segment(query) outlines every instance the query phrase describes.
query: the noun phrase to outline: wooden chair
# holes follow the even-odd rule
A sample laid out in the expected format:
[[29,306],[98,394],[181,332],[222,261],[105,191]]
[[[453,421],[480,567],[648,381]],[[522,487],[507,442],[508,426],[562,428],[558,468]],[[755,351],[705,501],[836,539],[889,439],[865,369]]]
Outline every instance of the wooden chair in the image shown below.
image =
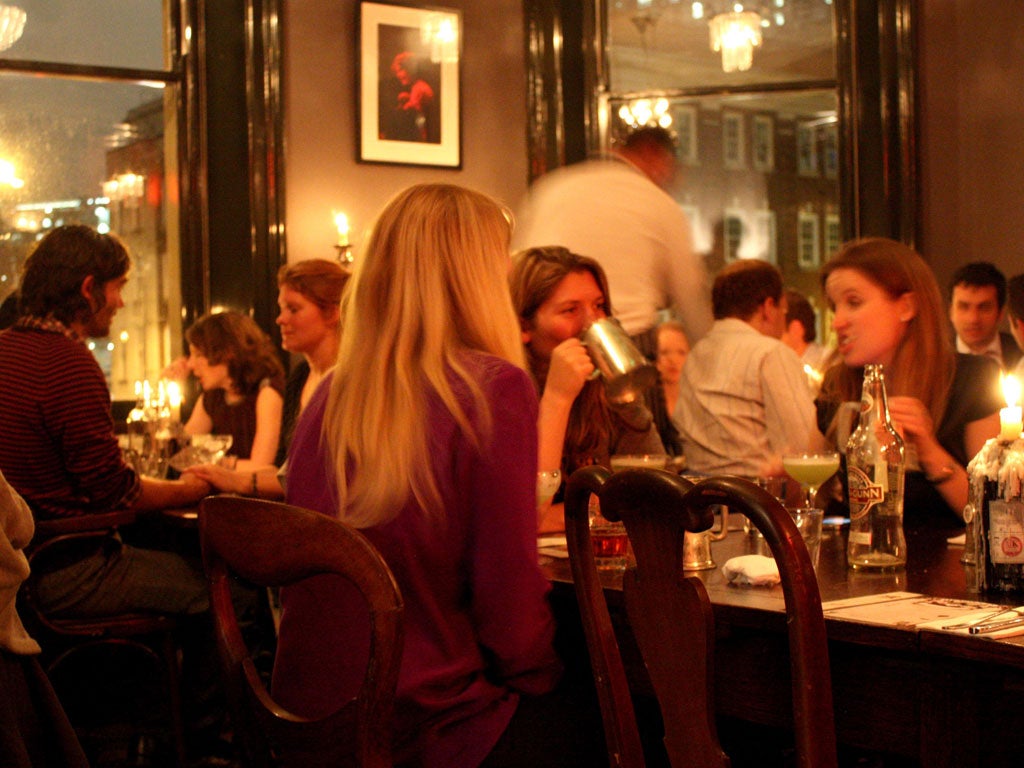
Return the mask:
[[[200,539],[210,590],[217,642],[236,734],[240,736],[248,766],[329,766],[352,765],[370,768],[391,766],[390,719],[403,644],[402,626],[403,602],[390,570],[372,545],[358,531],[324,515],[282,503],[231,496],[215,496],[202,501],[199,516]],[[370,659],[359,695],[333,714],[321,719],[306,719],[286,710],[272,699],[252,662],[238,627],[229,590],[229,577],[234,574],[260,587],[286,586],[312,575],[334,573],[349,579],[365,596],[370,610],[371,630]]]
[[779,565],[788,618],[794,722],[798,764],[804,768],[827,768],[837,763],[827,641],[816,578],[805,545],[785,509],[769,493],[738,477],[709,478],[696,485],[663,470],[637,469],[611,474],[603,468],[591,467],[575,472],[568,483],[565,509],[567,536],[574,580],[603,714],[611,765],[636,768],[644,765],[625,672],[594,562],[588,527],[588,501],[592,492],[598,496],[604,518],[624,521],[637,561],[623,576],[623,591],[628,618],[655,690],[665,725],[665,746],[672,766],[724,767],[730,764],[717,739],[713,688],[714,624],[712,607],[702,581],[681,571],[684,531],[699,532],[713,525],[713,506],[724,504],[747,515],[763,534]]
[[135,521],[135,512],[127,510],[107,513],[37,521],[34,539],[28,551],[28,558],[32,572],[23,584],[19,596],[23,616],[43,647],[47,672],[52,676],[82,650],[99,645],[124,646],[143,653],[163,670],[176,757],[179,765],[184,765],[186,760],[183,718],[180,689],[180,673],[175,635],[176,623],[172,616],[147,613],[126,613],[86,618],[49,616],[39,605],[36,593],[36,581],[46,570],[48,558],[59,558],[62,550],[94,541],[98,544],[122,527]]

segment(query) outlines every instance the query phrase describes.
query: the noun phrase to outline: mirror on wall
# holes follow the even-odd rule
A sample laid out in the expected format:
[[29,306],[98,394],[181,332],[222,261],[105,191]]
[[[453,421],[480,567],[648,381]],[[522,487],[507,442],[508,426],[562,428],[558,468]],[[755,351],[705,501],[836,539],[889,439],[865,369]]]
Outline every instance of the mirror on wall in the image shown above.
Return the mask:
[[663,125],[675,135],[682,172],[671,192],[691,220],[696,250],[703,255],[711,273],[737,258],[761,258],[779,266],[788,285],[811,297],[818,296],[817,269],[840,242],[839,146],[835,40],[832,3],[825,0],[772,0],[768,3],[748,3],[738,12],[735,3],[681,0],[609,0],[602,67],[607,76],[598,93],[598,144],[605,150],[640,125]]

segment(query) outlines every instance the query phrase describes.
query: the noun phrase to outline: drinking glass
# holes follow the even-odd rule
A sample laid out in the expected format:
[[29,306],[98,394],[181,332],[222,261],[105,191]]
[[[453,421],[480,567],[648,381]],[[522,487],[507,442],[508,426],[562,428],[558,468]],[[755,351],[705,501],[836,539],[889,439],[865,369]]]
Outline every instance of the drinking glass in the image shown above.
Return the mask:
[[788,474],[802,485],[805,491],[805,507],[816,507],[815,498],[821,485],[833,475],[839,468],[839,454],[835,452],[817,452],[815,453],[803,453],[785,454],[782,459],[783,467]]
[[[596,495],[590,498],[589,515],[590,531],[597,567],[603,570],[624,570],[631,556],[628,538],[624,524],[620,522],[611,522],[601,515],[600,506]],[[669,457],[665,455],[620,455],[611,457],[610,464],[613,472],[634,468],[646,468],[665,469]]]

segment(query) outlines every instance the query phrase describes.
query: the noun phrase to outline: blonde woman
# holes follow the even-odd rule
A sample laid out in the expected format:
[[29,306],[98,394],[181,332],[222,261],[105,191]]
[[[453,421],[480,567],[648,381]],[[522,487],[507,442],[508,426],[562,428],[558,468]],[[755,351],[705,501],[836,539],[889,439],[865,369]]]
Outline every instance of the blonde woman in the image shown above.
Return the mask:
[[884,364],[889,410],[895,425],[909,446],[904,515],[907,525],[943,528],[962,524],[961,513],[967,501],[968,484],[964,466],[999,429],[998,365],[984,357],[956,353],[938,284],[928,264],[909,246],[884,238],[867,238],[846,243],[822,269],[821,283],[831,309],[841,362],[828,369],[819,396],[819,425],[830,439],[835,435],[834,415],[840,402],[860,400],[864,365]]
[[[516,319],[507,290],[509,224],[504,209],[488,197],[455,185],[417,185],[397,194],[380,215],[345,295],[338,365],[306,407],[295,430],[288,458],[287,501],[340,519],[361,529],[388,561],[405,602],[405,641],[392,728],[395,763],[428,766],[500,765],[507,741],[522,737],[517,727],[549,699],[560,668],[552,649],[553,621],[546,602],[547,584],[536,564],[535,507],[537,397],[526,372]],[[295,713],[311,716],[327,715],[357,692],[366,658],[365,605],[342,585],[313,580],[282,589],[283,614],[273,680],[275,696]]]

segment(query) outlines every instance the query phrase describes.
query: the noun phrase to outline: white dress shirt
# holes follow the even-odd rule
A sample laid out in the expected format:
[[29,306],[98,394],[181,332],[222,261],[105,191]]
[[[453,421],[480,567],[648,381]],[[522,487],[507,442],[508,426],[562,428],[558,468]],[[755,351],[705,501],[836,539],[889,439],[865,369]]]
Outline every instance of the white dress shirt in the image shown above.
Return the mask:
[[766,468],[777,465],[785,451],[808,451],[816,428],[814,404],[800,360],[794,351],[779,340],[762,334],[747,322],[734,318],[716,320],[709,333],[692,348],[682,372],[679,395],[673,416],[680,433],[688,468],[696,472],[753,476],[764,474]]
[[712,322],[709,284],[701,257],[694,253],[689,222],[677,202],[625,159],[614,158],[588,161],[550,172],[536,183],[518,214],[513,240],[514,248],[560,245],[576,253],[596,259],[607,274],[614,313],[628,334],[636,335],[655,327],[660,309],[672,308],[681,320],[691,344],[705,334]]

